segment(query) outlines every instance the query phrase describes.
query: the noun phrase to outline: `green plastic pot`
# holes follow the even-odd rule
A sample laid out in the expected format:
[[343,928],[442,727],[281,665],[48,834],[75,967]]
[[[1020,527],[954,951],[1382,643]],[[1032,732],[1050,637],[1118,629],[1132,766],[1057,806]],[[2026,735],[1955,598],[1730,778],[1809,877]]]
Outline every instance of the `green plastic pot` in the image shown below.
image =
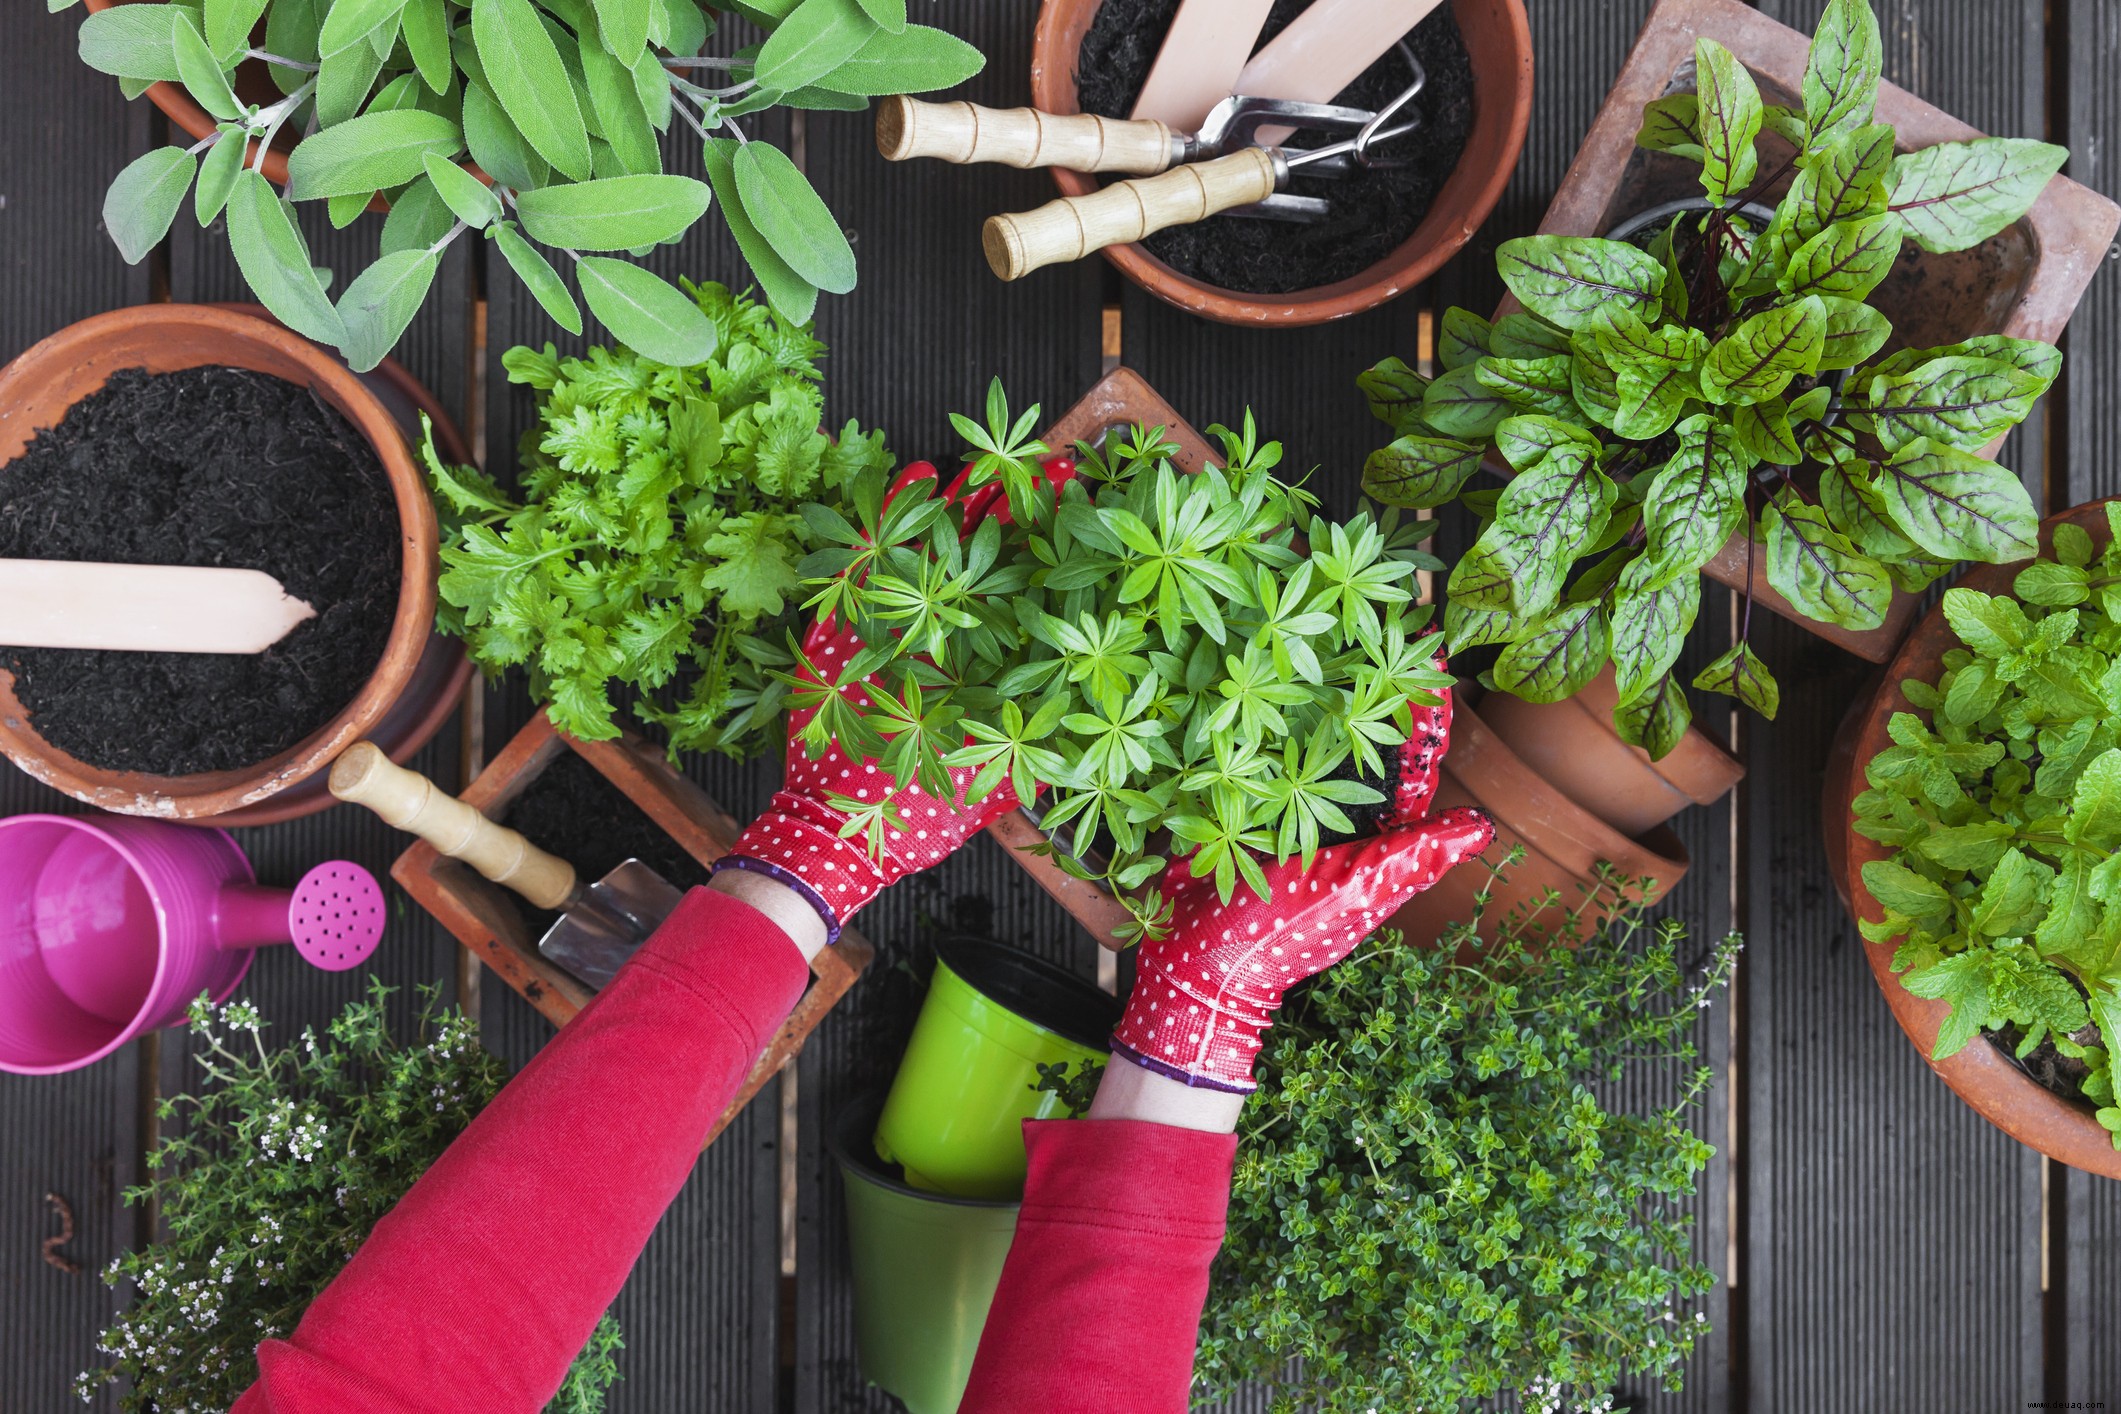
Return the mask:
[[883,1099],[874,1091],[844,1108],[831,1126],[829,1141],[844,1181],[855,1304],[855,1336],[863,1376],[903,1401],[912,1414],[954,1414],[963,1396],[979,1340],[1016,1227],[1020,1203],[951,1197],[911,1188],[874,1155],[870,1142]]
[[1119,1017],[1119,1003],[1092,984],[1022,950],[982,939],[953,939],[940,944],[934,977],[875,1132],[876,1153],[901,1165],[909,1185],[962,1197],[1013,1199],[1021,1196],[1027,1170],[1021,1122],[1062,1113],[1058,1094],[1035,1090],[1041,1063],[1099,1064],[1108,1057],[1107,1040]]

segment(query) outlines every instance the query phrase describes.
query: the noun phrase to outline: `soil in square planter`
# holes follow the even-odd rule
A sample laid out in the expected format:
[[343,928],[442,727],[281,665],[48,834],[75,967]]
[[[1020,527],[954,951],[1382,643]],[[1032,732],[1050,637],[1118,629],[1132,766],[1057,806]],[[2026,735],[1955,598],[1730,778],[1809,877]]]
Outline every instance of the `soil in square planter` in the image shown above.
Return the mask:
[[376,453],[346,420],[305,387],[250,370],[209,366],[168,373],[122,370],[0,469],[0,557],[255,569],[269,574],[318,613],[261,655],[218,655],[34,649],[0,649],[0,658],[40,736],[93,767],[175,776],[247,767],[292,747],[324,726],[362,690],[389,640],[401,582],[399,527],[392,490]]
[[[1455,169],[1470,135],[1474,118],[1472,68],[1455,19],[1446,6],[1433,13],[1407,36],[1428,80],[1413,104],[1424,113],[1421,129],[1380,149],[1381,157],[1410,159],[1407,166],[1355,173],[1345,179],[1295,178],[1288,192],[1331,199],[1334,213],[1316,225],[1224,215],[1158,232],[1141,245],[1179,273],[1234,291],[1273,294],[1309,289],[1354,277],[1382,260],[1412,234]],[[1180,0],[1104,0],[1082,42],[1076,71],[1082,112],[1126,119],[1176,15]],[[1411,79],[1395,47],[1334,100],[1373,111],[1392,101]],[[1260,35],[1264,45],[1309,7],[1312,0],[1276,0]],[[1291,146],[1314,146],[1334,139],[1299,132]]]
[[[593,883],[630,858],[640,860],[682,893],[708,881],[707,869],[592,765],[574,750],[563,750],[510,806],[501,822],[573,866],[580,880]],[[558,917],[517,899],[534,937],[542,935]]]

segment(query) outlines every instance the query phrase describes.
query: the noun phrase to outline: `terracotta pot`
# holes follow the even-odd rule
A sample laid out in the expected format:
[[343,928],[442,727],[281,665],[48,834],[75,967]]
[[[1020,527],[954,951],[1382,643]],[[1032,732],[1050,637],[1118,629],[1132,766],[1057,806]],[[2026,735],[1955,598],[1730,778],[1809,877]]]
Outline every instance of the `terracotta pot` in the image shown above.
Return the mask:
[[[1586,889],[1597,885],[1599,864],[1610,864],[1628,887],[1642,886],[1645,901],[1658,901],[1686,874],[1690,861],[1683,844],[1667,826],[1657,825],[1637,840],[1622,835],[1551,784],[1507,746],[1474,710],[1460,703],[1454,713],[1450,747],[1442,766],[1434,808],[1472,805],[1486,810],[1497,824],[1497,838],[1482,858],[1498,867],[1518,843],[1526,848],[1526,858],[1499,879],[1475,861],[1458,866],[1390,920],[1412,942],[1425,944],[1441,937],[1450,925],[1473,918],[1476,893],[1489,893],[1488,917],[1531,907],[1551,888],[1559,894],[1559,903],[1536,913],[1540,923],[1571,941],[1586,936],[1618,900],[1610,891],[1587,896]],[[1578,911],[1574,926],[1567,923],[1570,911]]]
[[[406,695],[432,645],[437,571],[437,528],[427,486],[397,421],[377,396],[330,353],[266,319],[229,308],[166,304],[113,311],[72,325],[26,351],[0,372],[0,465],[16,457],[37,431],[57,424],[76,401],[102,387],[112,373],[132,367],[167,372],[212,364],[250,369],[306,385],[350,422],[375,450],[391,485],[400,522],[402,567],[398,605],[384,653],[364,687],[336,716],[305,740],[249,768],[181,776],[105,770],[77,760],[43,741],[13,690],[12,675],[0,671],[0,747],[23,771],[80,801],[114,812],[180,820],[216,817],[271,800],[317,774],[346,746],[382,725]],[[430,699],[403,729],[409,742],[422,726],[431,731],[455,700],[445,687],[459,668],[443,676],[440,705]],[[331,803],[320,790],[297,814]]]
[[[1357,276],[1333,284],[1282,294],[1252,294],[1226,290],[1181,274],[1137,245],[1109,247],[1103,253],[1130,279],[1164,302],[1227,324],[1297,326],[1325,322],[1359,313],[1415,288],[1461,248],[1492,210],[1516,165],[1530,119],[1534,51],[1523,0],[1451,0],[1475,76],[1475,119],[1464,153],[1422,223],[1386,259]],[[1078,51],[1102,0],[1045,0],[1035,32],[1031,76],[1033,105],[1040,110],[1058,114],[1079,113],[1076,76]],[[1064,195],[1081,196],[1099,188],[1098,176],[1054,168],[1052,174]]]
[[[559,733],[540,710],[459,797],[493,819],[498,819],[561,753],[573,750],[704,866],[727,854],[739,831],[738,823],[697,785],[672,768],[663,752],[629,731],[614,741],[584,742]],[[390,873],[411,897],[556,1026],[566,1024],[591,1000],[592,992],[538,952],[521,897],[419,841],[396,859]],[[856,930],[847,928],[836,945],[822,950],[811,963],[812,982],[707,1137],[708,1144],[800,1050],[810,1034],[857,980],[873,958],[873,948]]]
[[[2037,1083],[2002,1049],[1980,1037],[1942,1061],[1930,1057],[1949,1008],[1941,1001],[1918,998],[1906,990],[1890,966],[1895,944],[1864,941],[1864,948],[1873,974],[1897,1022],[1934,1072],[1962,1099],[1996,1127],[2051,1159],[2106,1177],[2121,1178],[2121,1152],[2114,1148],[2112,1135],[2094,1120],[2091,1103],[2065,1099]],[[1900,695],[1899,683],[1912,678],[1934,683],[1942,676],[1941,655],[1961,644],[1938,607],[1925,616],[1887,668],[1878,690],[1845,721],[1830,761],[1822,812],[1829,862],[1843,898],[1858,919],[1879,923],[1885,912],[1864,887],[1861,872],[1866,863],[1891,858],[1892,850],[1854,831],[1853,800],[1865,786],[1862,766],[1891,743],[1887,727],[1895,712],[1916,710]],[[2066,521],[2084,528],[2101,545],[2109,538],[2104,501],[2073,508],[2042,523],[2042,549],[2051,549],[2053,527]],[[2009,594],[2018,570],[2009,566],[1981,566],[1959,583],[1986,594]]]
[[[1798,103],[1810,38],[1735,0],[1661,0],[1647,22],[1539,227],[1541,233],[1600,236],[1635,213],[1673,199],[1700,195],[1697,163],[1634,145],[1644,103],[1674,91],[1691,89],[1696,36],[1714,37],[1743,60],[1769,103]],[[2050,341],[2059,333],[2106,255],[2121,218],[2121,207],[2074,181],[2057,176],[2022,221],[1971,251],[1933,255],[1910,245],[1871,301],[1893,318],[1896,347],[1934,347],[1988,332]],[[1741,533],[1703,571],[1731,588],[1743,590],[1750,574],[1755,601],[1827,640],[1876,663],[1891,658],[1919,609],[1919,597],[1896,593],[1884,625],[1861,633],[1809,620],[1766,583],[1764,551]],[[1876,121],[1893,125],[1902,152],[1983,134],[1889,82],[1880,87]],[[1518,307],[1506,298],[1498,314]]]
[[1612,724],[1619,697],[1610,665],[1574,697],[1552,704],[1532,704],[1503,691],[1490,692],[1479,704],[1486,726],[1530,768],[1619,833],[1636,838],[1692,804],[1708,805],[1722,798],[1745,776],[1745,767],[1701,728],[1690,726],[1678,745],[1660,761],[1620,739]]

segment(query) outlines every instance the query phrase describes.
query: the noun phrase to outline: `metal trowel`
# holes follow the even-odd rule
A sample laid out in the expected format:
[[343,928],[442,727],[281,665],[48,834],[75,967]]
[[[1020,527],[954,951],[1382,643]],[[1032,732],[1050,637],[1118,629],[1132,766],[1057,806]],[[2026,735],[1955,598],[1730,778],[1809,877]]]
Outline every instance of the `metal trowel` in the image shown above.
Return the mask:
[[336,798],[368,807],[388,824],[420,837],[441,853],[471,866],[486,878],[515,891],[536,906],[562,914],[537,944],[540,954],[599,991],[681,902],[683,894],[640,860],[626,860],[593,884],[581,885],[573,866],[533,844],[518,832],[491,821],[476,808],[448,794],[420,774],[394,764],[375,744],[362,740],[346,750],[334,763],[328,785]]

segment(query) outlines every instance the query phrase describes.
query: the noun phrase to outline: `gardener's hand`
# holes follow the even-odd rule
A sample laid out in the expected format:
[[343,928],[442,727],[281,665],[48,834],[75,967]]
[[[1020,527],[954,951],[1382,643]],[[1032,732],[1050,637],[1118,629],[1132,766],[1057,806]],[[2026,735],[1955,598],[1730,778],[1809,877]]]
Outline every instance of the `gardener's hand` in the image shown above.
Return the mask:
[[1399,787],[1382,834],[1321,849],[1307,870],[1298,859],[1263,866],[1273,894],[1264,901],[1241,883],[1228,905],[1219,901],[1212,877],[1194,878],[1186,860],[1174,861],[1162,884],[1172,904],[1171,923],[1163,938],[1144,941],[1139,951],[1137,977],[1113,1045],[1116,1054],[1187,1086],[1243,1094],[1254,1088],[1251,1065],[1286,990],[1340,961],[1376,927],[1453,866],[1485,850],[1495,836],[1493,823],[1482,811],[1463,807],[1430,815],[1439,764],[1447,746],[1451,708],[1447,690],[1440,706],[1415,706],[1414,731],[1401,750]]
[[[972,768],[950,768],[951,793],[935,796],[914,783],[897,781],[871,757],[849,753],[835,737],[820,758],[812,759],[802,737],[834,693],[854,708],[869,708],[868,679],[833,688],[843,670],[864,645],[850,629],[836,623],[819,623],[805,639],[798,668],[797,706],[790,714],[785,783],[763,815],[746,830],[718,867],[768,875],[795,890],[823,919],[827,942],[836,941],[843,923],[887,885],[941,861],[987,825],[1021,803],[1007,780],[976,801],[966,798],[978,771]],[[937,476],[933,466],[916,462],[896,479],[891,495],[915,481]],[[968,504],[964,530],[968,535],[988,506]],[[1049,477],[1072,475],[1072,463],[1048,464]]]

